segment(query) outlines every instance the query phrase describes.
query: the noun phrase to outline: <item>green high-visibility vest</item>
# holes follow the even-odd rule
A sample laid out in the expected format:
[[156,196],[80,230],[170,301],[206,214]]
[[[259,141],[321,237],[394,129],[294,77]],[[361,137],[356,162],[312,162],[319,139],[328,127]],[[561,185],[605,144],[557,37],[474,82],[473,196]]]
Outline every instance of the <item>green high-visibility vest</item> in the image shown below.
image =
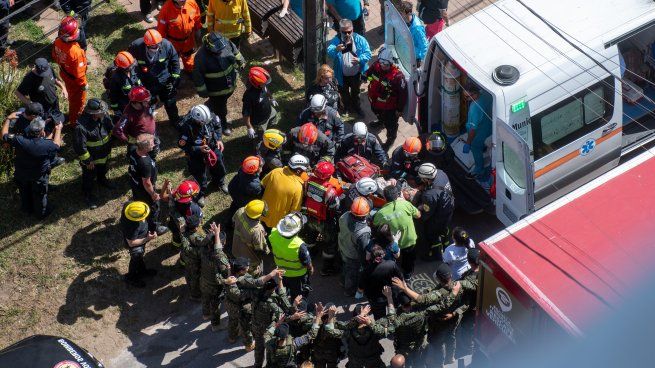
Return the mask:
[[269,237],[270,242],[275,263],[277,267],[286,271],[285,274],[286,277],[297,277],[305,275],[307,271],[307,267],[303,266],[299,259],[299,251],[303,241],[300,237],[296,236],[290,239],[280,235],[277,229],[273,228]]

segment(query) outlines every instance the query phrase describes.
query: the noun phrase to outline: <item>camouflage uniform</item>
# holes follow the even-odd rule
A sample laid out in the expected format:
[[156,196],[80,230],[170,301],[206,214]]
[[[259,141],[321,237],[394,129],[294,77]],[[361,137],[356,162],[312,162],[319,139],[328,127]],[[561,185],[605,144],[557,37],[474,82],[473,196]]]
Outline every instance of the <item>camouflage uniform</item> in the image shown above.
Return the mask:
[[397,315],[391,315],[387,317],[392,321],[394,328],[394,341],[395,353],[404,355],[406,359],[406,368],[419,367],[425,367],[426,349],[428,345],[427,339],[428,323],[427,313],[424,311],[417,311],[408,313],[402,312]]
[[274,292],[268,296],[263,293],[254,298],[252,305],[253,306],[252,325],[252,332],[255,342],[255,362],[254,367],[263,367],[265,348],[265,334],[273,322],[277,322],[283,313],[291,312],[292,308],[286,294],[286,290],[283,288]]
[[319,325],[313,324],[309,332],[303,336],[297,337],[287,336],[284,345],[278,347],[277,339],[273,337],[274,327],[269,328],[265,333],[266,345],[267,368],[293,368],[297,367],[296,360],[296,354],[301,347],[309,345],[318,333]]
[[210,316],[212,327],[218,327],[220,324],[220,304],[223,298],[223,288],[225,280],[229,275],[229,260],[221,248],[214,245],[214,235],[207,236],[201,230],[189,237],[190,244],[197,244],[196,246],[201,250],[201,267],[200,288],[202,296],[202,311],[203,315]]
[[[285,322],[289,325],[289,335],[295,337],[299,337],[309,332],[313,324],[315,316],[308,312],[305,316],[297,320],[289,320]],[[310,359],[311,355],[311,345],[300,347],[297,353],[297,362],[301,363]]]
[[[180,258],[185,268],[185,277],[186,283],[189,288],[190,296],[193,298],[201,298],[200,282],[201,272],[201,251],[202,241],[199,242],[199,236],[194,236],[195,230],[192,232],[185,232],[183,236],[180,238],[181,242],[181,249]],[[194,244],[192,244],[190,240],[193,236],[194,240]]]
[[248,274],[237,278],[237,283],[226,287],[226,308],[228,316],[228,338],[235,341],[240,331],[245,346],[251,345],[253,341],[253,337],[251,329],[252,311],[252,298],[257,289],[262,287],[264,283],[261,279],[257,279]]
[[320,327],[312,345],[312,351],[311,355],[315,368],[336,368],[340,360],[344,358],[344,353],[342,350],[342,342],[343,330],[346,325],[340,322],[336,322],[336,327],[332,324],[324,324]]
[[346,342],[348,353],[348,361],[345,368],[383,368],[387,365],[382,361],[381,357],[384,350],[380,343],[380,339],[387,337],[392,331],[392,327],[385,317],[368,326],[360,327],[358,322],[350,322],[343,332],[343,337]]
[[456,346],[457,356],[465,356],[473,353],[474,349],[474,343],[473,338],[478,282],[478,272],[470,269],[462,275],[462,280],[459,281],[462,285],[464,294],[462,297],[462,306],[456,310],[456,313],[461,314],[462,316],[459,328],[458,339]]

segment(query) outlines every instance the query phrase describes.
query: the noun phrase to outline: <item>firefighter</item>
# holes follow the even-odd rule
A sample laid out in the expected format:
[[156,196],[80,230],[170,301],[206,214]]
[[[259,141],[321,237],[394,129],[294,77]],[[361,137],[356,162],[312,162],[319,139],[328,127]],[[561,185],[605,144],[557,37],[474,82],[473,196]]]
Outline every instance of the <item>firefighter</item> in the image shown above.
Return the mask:
[[107,162],[109,158],[111,150],[111,135],[113,128],[113,123],[108,114],[107,104],[103,101],[96,98],[91,98],[87,103],[83,113],[79,119],[79,123],[75,129],[74,149],[79,159],[82,170],[82,189],[85,200],[90,208],[94,209],[98,207],[93,191],[94,183],[94,176],[97,178],[98,184],[106,188],[111,189],[116,188],[106,179],[107,167]]
[[321,94],[316,94],[310,98],[310,107],[309,107],[302,111],[297,120],[297,126],[307,123],[312,123],[338,146],[342,142],[344,135],[344,125],[338,111],[327,105],[327,100],[325,96]]
[[188,170],[200,186],[200,192],[198,196],[198,203],[204,205],[209,185],[208,170],[211,174],[212,180],[212,184],[216,184],[221,191],[227,194],[228,190],[225,180],[226,171],[223,160],[223,154],[224,146],[222,140],[221,127],[218,121],[206,105],[195,105],[188,114],[189,116],[184,119],[186,123],[182,126],[180,136],[178,142],[178,146],[184,151],[187,158]]
[[366,198],[371,209],[380,207],[384,204],[381,198],[375,195],[379,189],[378,183],[373,178],[365,177],[357,181],[355,185],[351,185],[348,191],[342,200],[341,207],[344,213],[350,210],[352,204],[356,198],[361,197]]
[[87,73],[87,59],[84,51],[77,41],[79,37],[79,31],[78,22],[74,17],[65,16],[60,23],[58,36],[54,42],[52,53],[52,58],[60,66],[60,75],[65,85],[68,94],[69,110],[69,121],[71,125],[75,125],[78,117],[82,112],[86,100],[87,82],[86,71]]
[[263,162],[261,158],[257,156],[249,156],[244,159],[238,173],[233,177],[228,186],[228,190],[231,197],[232,201],[228,211],[228,219],[231,219],[234,214],[239,208],[243,207],[252,200],[261,198],[263,191],[260,179],[260,175],[263,166]]
[[340,202],[339,198],[343,193],[342,183],[337,179],[332,176],[336,170],[333,164],[325,161],[318,163],[305,184],[305,191],[306,195],[304,204],[310,221],[308,222],[307,230],[317,233],[316,240],[323,245],[322,255],[324,260],[321,275],[326,276],[331,275],[334,271],[334,259],[337,252],[337,244],[336,240],[337,230],[337,211]]
[[396,148],[392,154],[391,161],[390,176],[397,179],[416,180],[418,168],[420,166],[421,162],[419,155],[422,148],[422,144],[419,138],[415,137],[408,137],[405,141],[402,146]]
[[347,156],[355,154],[363,157],[369,161],[383,167],[387,167],[389,158],[387,153],[383,148],[376,136],[368,132],[365,122],[356,122],[353,126],[352,132],[346,135],[337,150],[335,157],[335,161],[338,161]]
[[269,126],[277,125],[279,117],[276,110],[277,102],[273,99],[267,86],[271,81],[271,75],[263,68],[255,66],[250,69],[248,76],[249,85],[243,95],[242,100],[243,104],[242,113],[247,130],[248,137],[256,144],[262,139],[263,134]]
[[184,70],[188,72],[192,72],[194,65],[194,54],[201,42],[201,32],[202,24],[200,8],[195,0],[169,0],[164,3],[158,15],[158,19],[157,30],[163,38],[169,40],[174,47],[182,61]]
[[136,137],[141,134],[145,133],[153,135],[155,140],[154,142],[155,146],[150,153],[151,158],[155,158],[159,151],[159,146],[160,142],[156,130],[156,125],[150,104],[151,96],[150,92],[144,86],[136,86],[131,89],[128,95],[129,103],[124,110],[120,120],[114,127],[113,134],[122,141],[128,143],[128,156],[131,151],[135,149],[136,141]]
[[305,157],[301,155],[294,155],[289,159],[288,166],[281,168],[274,169],[262,179],[262,185],[265,189],[263,194],[262,199],[268,206],[269,210],[262,218],[263,223],[269,228],[275,227],[284,216],[295,211],[300,211],[303,199],[303,177],[309,169],[309,160]]
[[281,131],[277,129],[268,129],[264,132],[262,142],[260,142],[257,151],[258,155],[263,159],[263,168],[260,176],[263,177],[274,169],[279,168],[284,166],[282,159],[282,149],[286,141],[286,135]]
[[107,94],[109,98],[110,106],[113,111],[116,118],[119,119],[125,108],[130,102],[128,96],[133,87],[142,85],[136,70],[136,61],[132,55],[126,51],[120,51],[116,56],[114,60],[114,68],[109,77]]
[[147,269],[144,261],[145,245],[149,242],[157,238],[157,232],[150,231],[146,220],[150,213],[150,208],[146,203],[138,201],[131,201],[122,208],[120,223],[125,246],[128,250],[130,255],[130,259],[127,273],[124,278],[125,282],[132,286],[140,288],[145,287],[145,283],[142,278],[156,275],[157,270],[153,269]]
[[398,119],[403,113],[407,100],[407,86],[403,75],[399,68],[394,64],[394,59],[391,50],[384,48],[379,52],[377,60],[365,74],[369,82],[368,91],[368,95],[372,111],[376,114],[378,121],[371,124],[383,124],[386,129],[387,138],[383,146],[386,150],[393,144],[396,138],[398,129]]
[[421,212],[421,221],[423,224],[423,239],[429,247],[428,255],[431,259],[442,260],[442,255],[444,248],[449,244],[450,229],[454,208],[454,197],[448,177],[442,170],[438,170],[434,164],[430,163],[425,163],[419,166],[418,173],[421,182],[420,189],[420,195],[417,207]]
[[92,2],[91,0],[66,0],[61,2],[61,8],[65,14],[69,14],[70,16],[74,16],[79,19],[79,43],[81,48],[86,51],[87,49],[87,44],[85,27],[89,17],[89,13]]
[[230,40],[238,48],[242,37],[247,38],[251,35],[252,31],[248,2],[245,0],[209,0],[206,21],[207,29],[209,33],[219,33]]
[[150,29],[145,32],[143,37],[136,40],[128,47],[128,50],[138,62],[137,73],[144,85],[150,92],[152,96],[157,98],[158,102],[163,104],[170,122],[176,125],[179,119],[179,115],[176,102],[177,88],[180,82],[180,66],[178,53],[169,40],[163,39],[160,33],[154,29]]
[[190,216],[195,214],[202,216],[202,211],[199,205],[194,201],[200,190],[198,183],[193,180],[184,180],[171,194],[171,199],[169,202],[169,216],[168,226],[172,235],[172,244],[176,247],[181,247],[181,235],[186,231],[186,219]]
[[326,161],[333,161],[335,150],[334,142],[331,140],[312,123],[306,123],[301,126],[291,129],[289,133],[291,139],[288,145],[290,145],[290,150],[295,154],[299,154],[307,157],[313,166],[321,160]]
[[237,76],[237,69],[244,66],[245,62],[241,54],[235,45],[222,35],[217,33],[209,33],[203,37],[202,46],[196,54],[194,60],[193,80],[197,91],[201,98],[209,97],[207,103],[211,110],[219,116],[222,126],[223,134],[227,136],[231,135],[231,129],[227,122],[227,101],[236,88]]

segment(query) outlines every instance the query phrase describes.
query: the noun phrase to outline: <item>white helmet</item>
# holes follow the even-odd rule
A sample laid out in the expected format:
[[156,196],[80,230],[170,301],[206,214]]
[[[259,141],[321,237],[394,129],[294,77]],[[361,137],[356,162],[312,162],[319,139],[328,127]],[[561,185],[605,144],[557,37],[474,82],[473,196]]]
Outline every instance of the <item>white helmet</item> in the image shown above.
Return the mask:
[[360,180],[356,182],[355,186],[358,193],[363,196],[367,196],[371,194],[376,192],[378,189],[378,185],[374,179],[367,177],[365,177],[360,179]]
[[316,112],[321,112],[325,110],[327,104],[327,100],[325,96],[321,94],[316,94],[311,97],[310,103],[310,107],[311,111]]
[[284,237],[289,238],[296,235],[302,228],[307,221],[307,217],[298,212],[294,212],[287,215],[280,220],[276,227],[279,233]]
[[378,55],[378,60],[381,61],[385,61],[391,64],[393,64],[395,59],[393,55],[393,51],[388,48],[384,47],[382,47],[379,52]]
[[190,115],[192,119],[199,122],[203,124],[206,124],[210,122],[211,118],[211,112],[208,107],[202,104],[200,104],[192,107],[190,111]]
[[438,171],[435,165],[431,163],[424,163],[419,166],[418,171],[418,175],[421,179],[432,180],[436,177]]
[[304,156],[299,154],[294,154],[290,159],[288,163],[289,168],[294,169],[292,170],[301,169],[307,170],[309,167],[310,163],[308,158]]
[[353,126],[353,131],[352,129],[353,135],[357,138],[364,138],[366,137],[368,132],[366,124],[362,122],[356,122]]

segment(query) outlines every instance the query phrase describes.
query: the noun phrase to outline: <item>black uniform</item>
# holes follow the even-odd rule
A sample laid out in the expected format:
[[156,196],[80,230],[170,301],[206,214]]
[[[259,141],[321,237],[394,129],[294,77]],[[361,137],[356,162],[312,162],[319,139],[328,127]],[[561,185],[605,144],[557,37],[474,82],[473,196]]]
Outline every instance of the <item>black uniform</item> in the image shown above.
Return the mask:
[[261,141],[264,132],[268,127],[270,125],[277,125],[277,112],[273,105],[273,100],[265,86],[262,88],[257,88],[251,85],[244,93],[242,99],[243,104],[242,111],[242,116],[250,116],[250,122],[257,135],[255,138],[255,142]]
[[[25,136],[29,135],[28,129],[31,122],[25,115],[23,111],[19,110],[17,113],[18,115],[16,119],[13,123],[14,124],[10,123],[10,132],[17,135]],[[50,120],[46,122],[44,130],[46,137],[53,133],[55,123]],[[44,118],[44,115],[39,117]]]
[[48,215],[50,210],[48,206],[48,191],[49,177],[51,166],[51,161],[59,150],[60,147],[50,140],[40,137],[27,137],[11,134],[7,134],[3,136],[3,140],[15,148],[15,164],[14,179],[18,187],[21,198],[21,206],[24,211],[28,213],[35,213],[42,218]]
[[418,155],[413,157],[406,154],[401,145],[393,151],[391,158],[390,176],[397,179],[402,178],[409,180],[416,180],[418,173],[418,168],[422,163]]
[[144,202],[150,206],[150,212],[147,219],[148,225],[150,231],[156,231],[158,226],[158,222],[160,207],[158,201],[153,201],[150,195],[146,190],[141,179],[149,178],[156,191],[157,169],[156,164],[153,158],[148,153],[144,156],[140,156],[136,149],[129,152],[129,162],[128,173],[130,177],[130,183],[132,191],[133,200]]
[[312,145],[301,144],[297,138],[300,127],[296,127],[290,130],[289,135],[292,139],[289,139],[287,144],[292,154],[300,154],[306,157],[310,160],[310,164],[313,166],[322,158],[328,158],[333,161],[335,153],[335,145],[333,141],[329,139],[326,135],[319,131],[317,141]]
[[125,245],[129,252],[130,258],[126,280],[132,282],[142,282],[142,279],[148,271],[144,262],[145,244],[134,247],[129,247],[127,240],[134,240],[146,238],[148,234],[149,225],[144,221],[130,221],[125,215],[125,210],[126,204],[121,212],[121,218],[120,223]]
[[359,289],[362,289],[371,306],[371,311],[376,319],[380,319],[386,315],[386,309],[387,301],[382,292],[383,286],[390,285],[393,277],[403,278],[403,272],[394,260],[383,260],[382,262],[369,264],[365,268],[360,279]]
[[449,242],[449,229],[452,219],[454,208],[454,197],[448,177],[442,170],[439,170],[434,180],[421,194],[417,207],[421,212],[421,221],[423,225],[423,238],[430,250],[430,256],[435,258],[441,260],[443,249]]
[[92,0],[61,0],[60,3],[62,10],[67,14],[74,12],[76,16],[79,20],[79,37],[77,41],[82,49],[87,50],[87,44],[85,32],[85,28],[89,15],[89,11],[92,4]]
[[[83,194],[88,198],[92,197],[94,175],[100,183],[106,182],[107,164],[111,150],[111,141],[113,126],[111,118],[105,114],[100,120],[94,120],[92,115],[84,112],[79,118],[75,130],[75,134],[73,147],[82,167],[82,186]],[[94,169],[88,169],[87,166],[90,162],[94,162]]]
[[159,101],[163,103],[170,122],[177,123],[179,116],[178,109],[176,103],[177,87],[180,81],[180,67],[179,56],[170,41],[163,39],[159,46],[157,52],[149,56],[143,38],[139,38],[133,42],[128,48],[128,52],[130,52],[137,61],[137,73],[144,86],[150,91],[153,97],[158,97]]
[[239,208],[243,207],[252,200],[261,198],[263,192],[263,188],[258,174],[247,174],[240,169],[237,174],[233,177],[228,186],[228,192],[232,199],[231,205],[229,209],[228,218],[231,219],[234,214]]
[[339,111],[340,107],[340,97],[336,80],[334,79],[324,86],[313,84],[307,89],[305,97],[306,97],[306,104],[309,105],[312,96],[316,94],[321,94],[326,97],[327,101],[327,105],[335,110]]
[[116,68],[113,72],[109,81],[109,89],[107,92],[109,98],[110,106],[116,116],[120,116],[129,102],[128,94],[133,87],[142,85],[141,81],[138,76],[136,70],[132,70],[129,75],[124,70]]
[[296,126],[300,126],[308,122],[313,123],[322,132],[336,144],[338,144],[342,142],[344,134],[344,125],[342,120],[339,115],[338,111],[326,105],[325,117],[316,116],[309,107],[302,111],[297,120]]
[[335,155],[335,161],[339,161],[346,156],[356,154],[365,158],[371,162],[381,166],[386,166],[389,160],[388,155],[381,145],[377,138],[373,134],[367,133],[365,144],[357,144],[355,141],[355,137],[352,133],[348,133],[344,138]]
[[[22,94],[29,97],[32,102],[37,102],[42,105],[44,113],[44,119],[50,118],[55,122],[64,122],[64,114],[60,111],[57,90],[56,79],[50,67],[43,77],[39,76],[33,71],[26,74],[17,89]],[[48,123],[45,130],[48,131]]]
[[[209,183],[207,171],[211,171],[212,181],[221,186],[224,184],[224,180],[226,171],[223,160],[223,154],[218,148],[217,143],[222,140],[222,129],[219,119],[214,115],[209,123],[202,125],[198,124],[191,119],[185,119],[186,123],[181,128],[181,134],[177,145],[185,152],[189,171],[196,181],[199,183],[200,189],[199,197],[203,197],[207,194]],[[205,161],[205,154],[201,150],[201,146],[208,145],[217,157],[217,163],[213,166],[209,166]]]

